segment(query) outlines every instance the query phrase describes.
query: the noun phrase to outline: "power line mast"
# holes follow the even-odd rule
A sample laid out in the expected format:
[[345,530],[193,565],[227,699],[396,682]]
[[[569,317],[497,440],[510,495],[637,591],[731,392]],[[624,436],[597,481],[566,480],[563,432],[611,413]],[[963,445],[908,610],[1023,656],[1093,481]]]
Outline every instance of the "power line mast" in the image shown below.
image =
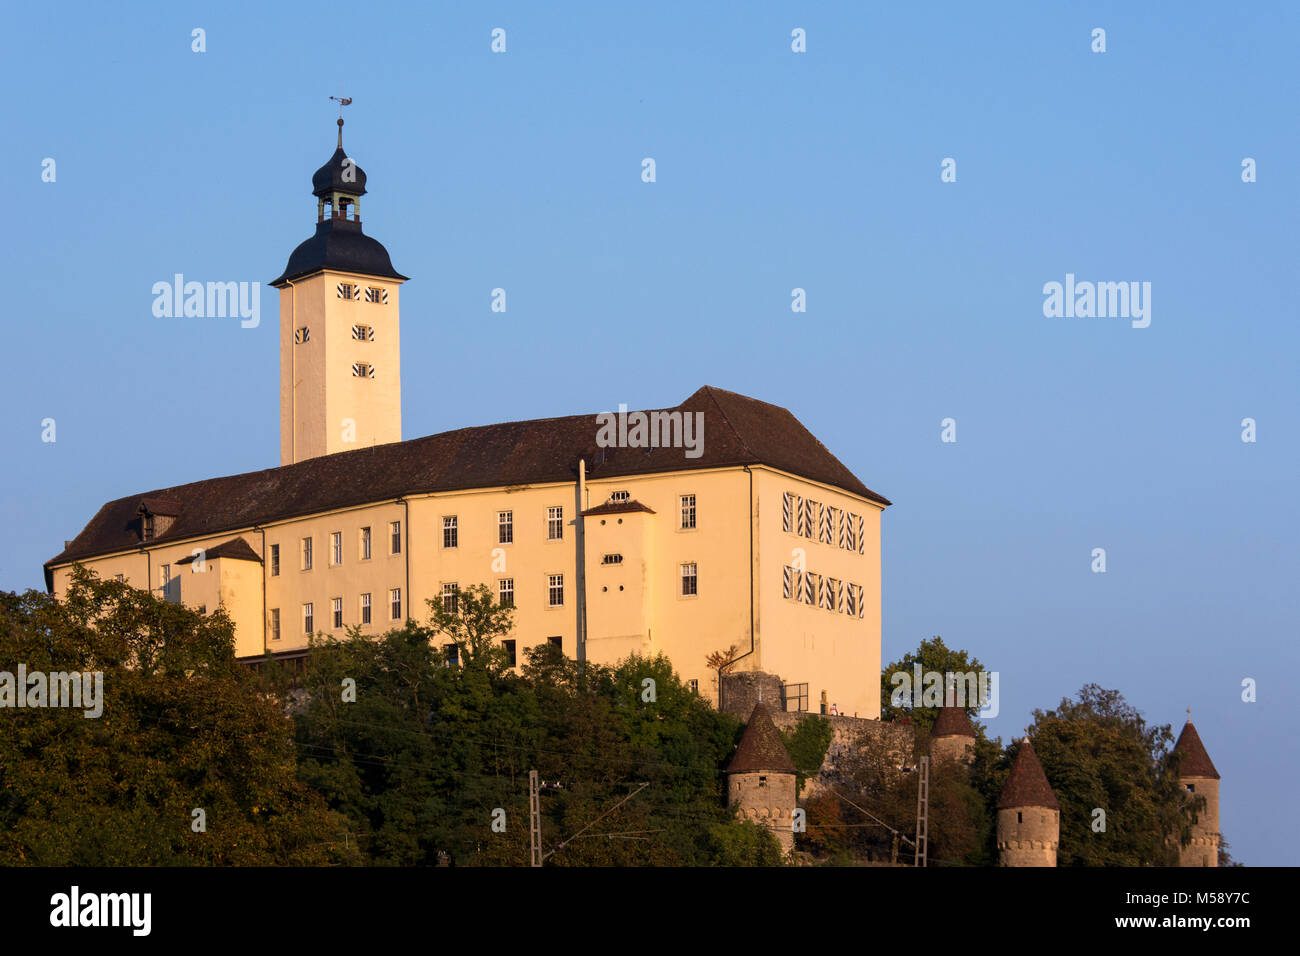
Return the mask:
[[529,776],[530,829],[530,867],[542,867],[542,853],[538,772],[530,769]]
[[929,756],[921,756],[918,777],[917,833],[914,866],[923,867],[927,866],[928,848],[928,814],[929,792],[929,776],[930,760]]

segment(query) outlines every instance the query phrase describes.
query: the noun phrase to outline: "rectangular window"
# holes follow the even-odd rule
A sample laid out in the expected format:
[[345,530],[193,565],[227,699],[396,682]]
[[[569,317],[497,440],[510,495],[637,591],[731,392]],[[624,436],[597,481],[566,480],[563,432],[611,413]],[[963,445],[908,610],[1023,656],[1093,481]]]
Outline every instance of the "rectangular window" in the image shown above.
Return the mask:
[[443,547],[447,549],[458,548],[458,525],[457,516],[443,516]]
[[696,528],[696,496],[692,494],[690,495],[684,495],[680,497],[681,519],[681,529],[692,529]]
[[513,639],[503,639],[503,646],[507,654],[508,666],[513,667],[517,665],[516,641]]
[[343,597],[337,597],[332,599],[332,610],[333,628],[338,629],[343,627]]
[[352,373],[354,377],[359,377],[372,379],[375,378],[375,367],[367,363],[352,363]]
[[280,640],[281,635],[280,628],[280,611],[278,608],[270,609],[270,620],[271,640],[276,641]]
[[400,588],[390,589],[390,615],[392,620],[400,620],[402,615],[401,592]]
[[798,569],[786,565],[783,569],[783,598],[788,599],[797,599],[798,595]]
[[801,602],[808,605],[814,605],[816,602],[817,584],[817,575],[810,572],[802,572],[802,585]]
[[821,591],[819,598],[819,605],[824,609],[834,610],[833,601],[833,596],[835,585],[835,579],[827,577],[823,579]]
[[547,643],[558,649],[562,649],[562,637],[558,636],[552,636],[547,638]]
[[115,574],[115,580],[119,583],[124,583],[124,574]]
[[386,304],[388,300],[387,290],[381,288],[371,287],[367,287],[366,292],[366,301],[371,303],[382,304]]
[[620,565],[623,561],[623,555],[616,553],[611,553],[602,555],[602,565]]
[[791,532],[795,530],[796,497],[790,493],[783,493],[782,516],[782,530],[785,532]]
[[503,607],[514,607],[514,583],[512,578],[500,579],[499,586],[499,604]]
[[301,541],[301,569],[305,571],[312,571],[313,563],[313,539],[310,537],[304,537]]
[[688,681],[688,685],[691,692],[698,695],[698,687],[699,683],[698,679],[692,679]]
[[371,593],[363,593],[360,597],[360,622],[363,626],[371,624]]
[[550,507],[548,510],[548,540],[561,540],[563,536],[563,507]]
[[343,553],[342,536],[341,532],[333,532],[331,535],[331,564],[336,566],[342,564],[343,560]]
[[391,553],[395,555],[401,553],[402,546],[401,525],[400,521],[390,522]]
[[142,517],[142,536],[144,541],[153,540],[155,533],[155,517],[147,514]]
[[373,327],[358,324],[352,326],[352,339],[359,341],[374,341],[374,331]]
[[512,511],[504,511],[498,513],[498,543],[504,544],[513,542],[513,515]]
[[549,575],[548,601],[549,607],[556,607],[563,606],[564,602],[564,587],[562,574]]
[[270,576],[279,576],[280,572],[280,547],[277,543],[270,546]]
[[171,581],[171,568],[170,564],[162,564],[160,567],[160,585],[164,592],[165,597]]
[[453,643],[443,645],[445,657],[445,662],[448,667],[454,667],[459,665],[459,649],[458,645]]
[[314,611],[312,603],[306,603],[302,605],[304,633],[309,635],[314,633]]
[[696,595],[698,586],[697,563],[685,563],[681,565],[681,595],[688,596]]
[[812,538],[814,533],[814,516],[816,508],[816,503],[808,499],[800,499],[798,532],[801,537]]
[[363,527],[360,531],[360,555],[362,560],[369,560],[371,557],[371,531],[370,527]]
[[449,583],[443,585],[442,592],[442,603],[445,613],[454,614],[458,612],[458,583]]

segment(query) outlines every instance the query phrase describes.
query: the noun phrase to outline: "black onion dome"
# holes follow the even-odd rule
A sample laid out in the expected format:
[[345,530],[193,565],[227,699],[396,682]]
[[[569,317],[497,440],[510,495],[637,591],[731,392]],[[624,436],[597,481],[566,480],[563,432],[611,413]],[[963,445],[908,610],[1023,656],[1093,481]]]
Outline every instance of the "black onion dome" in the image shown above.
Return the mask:
[[362,233],[360,222],[340,219],[329,219],[317,224],[315,235],[303,242],[294,250],[282,275],[269,284],[275,286],[326,269],[378,277],[404,280],[409,278],[395,271],[388,252],[380,242]]
[[[349,159],[340,145],[327,163],[316,171],[312,178],[313,194],[326,199],[334,190],[356,196],[365,195],[366,175],[359,165]],[[350,169],[344,164],[350,163]]]

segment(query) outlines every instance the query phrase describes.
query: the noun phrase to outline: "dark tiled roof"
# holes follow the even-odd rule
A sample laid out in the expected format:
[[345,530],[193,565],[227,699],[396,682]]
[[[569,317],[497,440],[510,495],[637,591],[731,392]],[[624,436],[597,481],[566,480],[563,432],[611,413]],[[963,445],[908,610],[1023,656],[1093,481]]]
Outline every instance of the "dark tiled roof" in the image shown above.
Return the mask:
[[633,500],[625,502],[609,502],[582,512],[583,516],[594,516],[636,512],[655,513],[652,509],[640,502]]
[[180,514],[181,502],[176,500],[154,497],[143,497],[140,501],[138,510],[142,509],[153,515],[168,516],[173,517]]
[[955,706],[942,706],[931,732],[931,737],[936,738],[948,736],[962,736],[974,738],[976,735],[972,724],[964,708]]
[[1175,745],[1174,751],[1184,755],[1179,768],[1179,775],[1185,777],[1203,777],[1219,779],[1220,775],[1211,760],[1190,718],[1186,723]]
[[[243,537],[236,537],[214,547],[205,550],[203,557],[207,560],[223,558],[254,561],[260,563],[262,559]],[[176,564],[188,564],[195,560],[195,556],[191,555],[178,560]]]
[[314,458],[287,466],[191,483],[125,497],[106,503],[64,551],[46,563],[48,588],[50,567],[103,554],[140,548],[137,509],[142,497],[168,498],[182,503],[179,516],[150,546],[237,530],[274,521],[422,493],[575,481],[579,459],[587,459],[589,477],[602,478],[730,466],[764,464],[834,486],[886,505],[890,502],[868,489],[784,408],[706,385],[673,410],[704,413],[706,429],[700,458],[686,458],[682,448],[596,448],[597,416],[584,415],[474,427]]
[[327,219],[316,224],[315,234],[297,246],[291,254],[284,272],[268,284],[279,287],[288,281],[307,276],[325,269],[384,278],[407,279],[393,268],[389,254],[382,244],[363,233],[359,222],[343,219]]
[[796,769],[784,745],[782,738],[765,706],[760,703],[755,706],[735,754],[726,769],[727,773],[771,772],[776,773],[796,773]]
[[353,161],[349,172],[345,166],[349,159],[340,144],[328,162],[315,172],[312,177],[313,195],[324,198],[329,197],[334,190],[359,197],[366,193],[365,185],[367,177],[362,168]]
[[1028,738],[1025,738],[1018,749],[1010,774],[997,803],[997,810],[1020,807],[1042,807],[1059,811],[1059,804]]

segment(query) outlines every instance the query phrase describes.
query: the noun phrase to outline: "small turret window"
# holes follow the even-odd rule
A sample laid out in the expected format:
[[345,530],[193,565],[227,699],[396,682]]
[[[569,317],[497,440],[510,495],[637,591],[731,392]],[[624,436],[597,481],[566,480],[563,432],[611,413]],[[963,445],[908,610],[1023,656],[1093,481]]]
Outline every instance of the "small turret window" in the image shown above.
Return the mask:
[[359,341],[374,341],[374,331],[373,327],[358,324],[352,326],[352,339]]
[[295,332],[295,344],[302,344],[310,341],[310,331],[308,327],[300,327]]
[[767,787],[767,776],[760,774],[758,783],[759,787]]
[[383,304],[387,304],[388,300],[388,295],[387,290],[381,288],[371,287],[367,287],[366,292],[366,301],[370,303]]
[[353,363],[352,370],[354,377],[375,378],[375,371],[374,366],[366,363]]
[[337,284],[337,297],[343,299],[360,299],[360,287],[349,283],[343,283],[341,282]]

